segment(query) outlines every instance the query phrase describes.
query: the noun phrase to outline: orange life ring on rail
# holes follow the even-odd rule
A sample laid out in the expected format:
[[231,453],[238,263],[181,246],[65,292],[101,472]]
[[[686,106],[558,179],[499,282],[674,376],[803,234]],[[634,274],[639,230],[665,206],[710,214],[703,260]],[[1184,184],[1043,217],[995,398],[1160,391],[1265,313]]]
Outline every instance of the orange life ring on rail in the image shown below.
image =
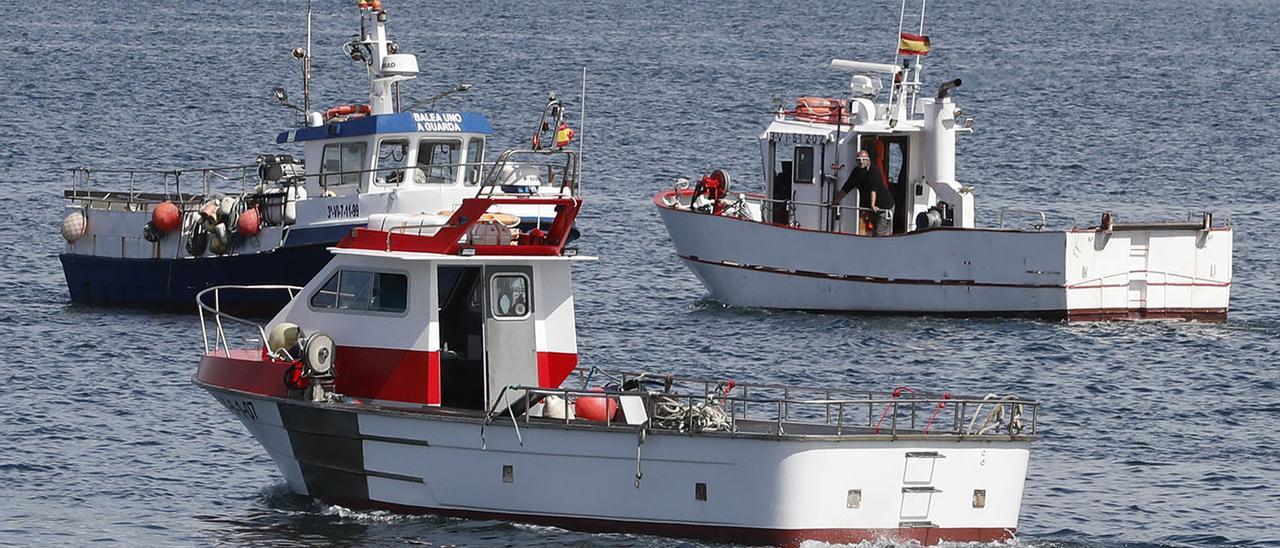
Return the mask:
[[355,114],[368,115],[372,112],[368,105],[340,105],[331,108],[325,111],[325,118],[330,119],[339,116],[347,116]]
[[796,102],[796,106],[793,114],[796,118],[825,123],[848,123],[847,114],[843,103],[840,99],[834,98],[810,97],[799,97]]

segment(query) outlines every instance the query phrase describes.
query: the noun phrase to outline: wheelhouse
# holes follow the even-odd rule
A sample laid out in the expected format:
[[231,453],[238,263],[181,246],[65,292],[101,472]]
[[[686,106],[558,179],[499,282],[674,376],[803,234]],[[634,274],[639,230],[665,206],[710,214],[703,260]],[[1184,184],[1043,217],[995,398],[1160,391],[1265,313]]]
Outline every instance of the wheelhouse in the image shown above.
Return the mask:
[[832,67],[856,72],[851,82],[852,98],[838,99],[799,97],[793,110],[779,109],[773,121],[759,137],[765,182],[762,212],[763,221],[808,229],[854,234],[867,234],[856,213],[870,206],[856,190],[838,204],[834,203],[841,186],[854,168],[856,153],[867,150],[894,196],[893,232],[898,234],[932,226],[918,224],[917,218],[933,210],[940,213],[936,226],[973,227],[973,200],[968,188],[955,182],[955,133],[969,131],[971,127],[955,122],[958,111],[946,92],[959,82],[948,83],[935,97],[916,97],[915,87],[898,85],[887,103],[875,103],[881,87],[879,74],[891,74],[898,81],[904,69],[889,65],[833,60]]
[[306,190],[309,195],[360,193],[381,193],[410,189],[437,189],[448,192],[473,192],[482,179],[487,137],[493,133],[489,120],[483,114],[468,112],[402,112],[335,121],[325,125],[280,133],[276,141],[281,144],[293,142],[303,143],[305,166],[319,166],[307,173]]

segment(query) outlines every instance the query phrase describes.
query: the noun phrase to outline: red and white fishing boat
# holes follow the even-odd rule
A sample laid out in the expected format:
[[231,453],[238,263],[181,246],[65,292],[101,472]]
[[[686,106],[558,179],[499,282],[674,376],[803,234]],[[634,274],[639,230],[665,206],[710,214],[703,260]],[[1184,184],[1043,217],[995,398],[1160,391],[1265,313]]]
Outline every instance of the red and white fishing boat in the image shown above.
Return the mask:
[[[707,176],[692,189],[686,180],[653,198],[679,256],[719,302],[741,306],[878,313],[973,315],[1018,315],[1075,320],[1167,318],[1225,320],[1232,276],[1232,228],[1206,213],[1177,222],[1127,222],[1107,212],[1097,225],[1051,230],[1042,211],[1004,209],[978,223],[973,188],[956,180],[955,136],[972,131],[972,119],[965,117],[951,96],[962,80],[946,81],[932,95],[921,88],[922,56],[929,51],[922,13],[919,35],[900,32],[899,48],[892,64],[833,60],[831,68],[853,73],[849,94],[834,98],[801,97],[790,110],[780,107],[759,140],[764,170],[764,194],[734,192],[722,170]],[[852,171],[857,152],[868,151],[893,199],[890,236],[874,238],[864,219],[876,213],[857,190],[837,203],[840,188]],[[1030,218],[1030,227],[1012,227],[1006,222]]]
[[[225,314],[216,307],[221,295],[244,288],[212,288],[199,297],[206,349],[194,380],[239,418],[270,455],[294,492],[351,507],[545,524],[580,530],[635,532],[763,544],[793,545],[809,538],[840,543],[883,538],[923,541],[1005,541],[1016,532],[1038,404],[1012,397],[972,399],[918,395],[902,387],[883,397],[834,387],[804,389],[579,369],[570,264],[588,259],[564,247],[581,203],[577,197],[499,197],[480,192],[445,219],[414,216],[381,219],[377,228],[358,229],[333,250],[334,257],[305,288],[265,287],[254,291],[289,291],[294,299],[263,326]],[[551,205],[558,214],[546,230],[497,235],[487,213],[498,206]],[[237,325],[257,340],[246,348],[231,348],[227,341],[241,340]],[[552,161],[549,166],[568,166],[558,180],[572,179],[577,163]],[[572,152],[523,152],[543,158]]]

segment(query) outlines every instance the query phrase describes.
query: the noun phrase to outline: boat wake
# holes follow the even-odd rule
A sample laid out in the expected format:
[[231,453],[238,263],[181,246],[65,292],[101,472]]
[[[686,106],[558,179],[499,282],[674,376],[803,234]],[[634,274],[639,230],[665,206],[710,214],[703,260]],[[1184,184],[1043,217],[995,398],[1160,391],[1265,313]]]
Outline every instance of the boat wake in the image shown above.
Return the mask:
[[339,505],[333,505],[321,503],[317,503],[321,514],[327,516],[334,516],[346,520],[370,523],[393,523],[406,522],[427,519],[439,519],[432,516],[401,514],[380,510],[359,510],[347,508]]

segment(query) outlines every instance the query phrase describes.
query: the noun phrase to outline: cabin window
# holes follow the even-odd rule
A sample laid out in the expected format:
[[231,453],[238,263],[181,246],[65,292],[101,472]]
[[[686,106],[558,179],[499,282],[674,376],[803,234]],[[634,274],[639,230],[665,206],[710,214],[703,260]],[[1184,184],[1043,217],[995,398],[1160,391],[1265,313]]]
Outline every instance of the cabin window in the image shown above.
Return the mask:
[[417,159],[417,166],[425,177],[425,184],[452,184],[456,182],[456,170],[458,166],[461,147],[461,142],[445,142],[424,140],[419,143]]
[[408,282],[407,276],[403,274],[348,270],[340,270],[332,275],[319,290],[311,297],[310,303],[313,308],[322,309],[402,313],[406,310]]
[[406,176],[406,168],[409,158],[410,140],[401,138],[380,140],[375,167],[376,172],[375,180],[378,184],[395,185],[401,184]]
[[490,298],[492,317],[499,319],[518,319],[527,317],[530,313],[529,306],[529,278],[522,274],[495,274],[491,280]]
[[366,142],[350,142],[348,143],[335,143],[326,145],[323,150],[322,161],[322,173],[337,173],[340,175],[321,176],[321,184],[325,187],[337,185],[355,184],[359,182],[364,163],[367,146]]
[[814,183],[814,151],[813,147],[803,146],[797,146],[794,150],[794,164],[793,166],[795,183],[810,184]]
[[482,171],[483,163],[484,140],[480,138],[474,138],[469,141],[467,146],[466,157],[467,167],[465,183],[469,186],[473,186],[479,184],[483,175]]

